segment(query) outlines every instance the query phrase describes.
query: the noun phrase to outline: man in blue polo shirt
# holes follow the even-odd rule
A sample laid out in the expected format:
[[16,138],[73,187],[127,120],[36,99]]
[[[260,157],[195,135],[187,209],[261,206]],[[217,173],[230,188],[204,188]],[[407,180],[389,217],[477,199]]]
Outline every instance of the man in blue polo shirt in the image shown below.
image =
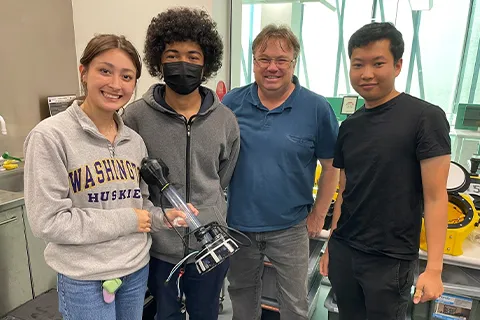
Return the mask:
[[[252,246],[242,249],[232,257],[228,277],[230,283],[229,292],[232,303],[234,320],[260,319],[261,280],[264,255],[268,258],[277,271],[277,284],[281,318],[290,320],[307,319],[308,307],[307,296],[308,250],[309,236],[314,237],[320,233],[338,181],[338,170],[331,167],[338,130],[338,125],[334,112],[325,98],[302,87],[293,73],[300,48],[298,40],[289,28],[270,25],[262,30],[253,42],[255,83],[233,90],[224,97],[223,101],[236,115],[239,123],[241,140],[239,159],[229,187],[229,204],[227,221],[230,226],[247,234],[252,242]],[[317,159],[322,164],[322,170],[316,202],[313,201],[312,192]]]

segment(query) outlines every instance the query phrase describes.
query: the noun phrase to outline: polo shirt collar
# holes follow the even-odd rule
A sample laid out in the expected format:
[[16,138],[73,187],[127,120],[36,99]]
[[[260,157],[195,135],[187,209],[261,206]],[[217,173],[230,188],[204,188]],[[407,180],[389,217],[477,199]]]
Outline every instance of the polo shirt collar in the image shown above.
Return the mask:
[[[295,97],[301,89],[301,87],[297,76],[293,75],[292,81],[295,86],[294,90],[283,104],[278,107],[272,110],[272,112],[282,112],[287,109],[292,109],[292,103]],[[250,88],[250,93],[246,97],[247,101],[248,101],[253,105],[262,110],[270,111],[264,106],[261,102],[258,95],[258,86],[255,81]]]

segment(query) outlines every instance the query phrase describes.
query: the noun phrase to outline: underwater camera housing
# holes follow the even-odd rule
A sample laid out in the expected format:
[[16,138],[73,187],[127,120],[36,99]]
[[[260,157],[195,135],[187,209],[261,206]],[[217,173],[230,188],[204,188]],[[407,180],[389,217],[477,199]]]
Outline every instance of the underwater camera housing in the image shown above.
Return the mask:
[[144,181],[149,185],[154,185],[159,187],[161,192],[168,200],[173,207],[184,212],[186,216],[185,220],[191,231],[189,234],[193,233],[198,242],[202,243],[202,250],[195,255],[195,264],[199,273],[202,274],[210,271],[220,264],[229,257],[239,250],[239,244],[224,230],[226,229],[242,233],[214,222],[204,225],[202,225],[198,219],[175,189],[167,179],[168,171],[168,167],[160,160],[149,158],[144,158],[141,164],[140,173]]

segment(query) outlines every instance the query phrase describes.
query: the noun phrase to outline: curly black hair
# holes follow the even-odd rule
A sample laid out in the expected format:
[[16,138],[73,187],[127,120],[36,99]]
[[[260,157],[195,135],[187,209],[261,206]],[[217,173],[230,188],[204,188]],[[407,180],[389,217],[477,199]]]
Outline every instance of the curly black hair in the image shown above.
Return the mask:
[[192,41],[197,43],[203,51],[204,59],[204,71],[202,81],[205,81],[216,73],[222,66],[223,46],[222,40],[216,28],[217,25],[206,11],[199,9],[181,7],[177,7],[166,10],[153,18],[148,28],[146,38],[144,49],[145,56],[144,61],[151,76],[162,78],[163,76],[161,69],[161,57],[167,45],[176,42]]

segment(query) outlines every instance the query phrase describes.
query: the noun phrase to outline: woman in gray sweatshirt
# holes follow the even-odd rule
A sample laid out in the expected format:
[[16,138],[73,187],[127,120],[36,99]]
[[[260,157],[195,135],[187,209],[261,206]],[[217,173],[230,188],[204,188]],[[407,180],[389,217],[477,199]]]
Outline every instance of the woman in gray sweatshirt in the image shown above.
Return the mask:
[[[182,196],[199,210],[198,218],[202,224],[216,221],[225,225],[226,203],[223,190],[227,187],[236,164],[240,143],[239,128],[233,112],[222,104],[214,91],[200,85],[217,72],[221,66],[223,45],[215,24],[206,11],[188,8],[172,8],[153,18],[147,32],[145,47],[145,63],[151,75],[163,79],[166,84],[155,84],[137,101],[125,108],[124,119],[125,123],[140,134],[145,141],[150,157],[161,159],[169,168],[169,179],[177,188]],[[157,320],[169,320],[183,319],[181,312],[181,296],[185,294],[186,308],[191,320],[213,320],[218,318],[220,292],[228,267],[228,260],[206,274],[200,275],[192,261],[173,274],[172,280],[165,286],[165,282],[174,267],[188,252],[175,232],[170,229],[151,234],[153,241],[151,253],[149,288],[157,303]],[[151,188],[152,201],[158,206],[161,201],[160,191]],[[192,235],[188,247],[199,250],[200,245]]]
[[[165,228],[161,211],[148,200],[148,188],[140,178],[139,171],[142,158],[147,155],[145,144],[138,134],[124,125],[116,111],[129,101],[141,72],[141,64],[138,53],[131,43],[122,36],[110,35],[98,35],[89,42],[80,61],[79,71],[86,96],[81,102],[75,101],[67,110],[41,122],[30,132],[25,142],[25,198],[27,213],[33,233],[47,242],[44,255],[48,265],[58,272],[58,286],[59,308],[65,320],[118,319],[141,320],[148,275],[149,250],[151,245],[150,229]],[[169,211],[169,219],[184,215],[180,212]]]

